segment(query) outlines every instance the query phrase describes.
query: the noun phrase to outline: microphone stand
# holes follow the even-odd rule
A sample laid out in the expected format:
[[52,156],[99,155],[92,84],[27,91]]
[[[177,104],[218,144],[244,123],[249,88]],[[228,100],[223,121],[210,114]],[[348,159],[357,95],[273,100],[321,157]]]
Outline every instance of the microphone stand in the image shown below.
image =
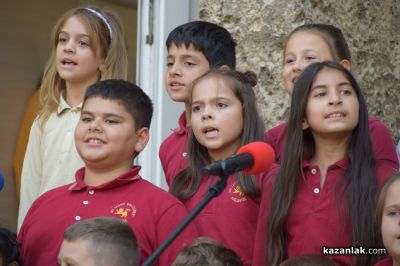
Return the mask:
[[228,175],[220,175],[219,177],[220,179],[211,187],[209,189],[208,193],[195,207],[185,218],[169,236],[147,259],[142,266],[150,266],[171,243],[187,226],[200,212],[213,198],[218,196],[225,188],[227,184]]

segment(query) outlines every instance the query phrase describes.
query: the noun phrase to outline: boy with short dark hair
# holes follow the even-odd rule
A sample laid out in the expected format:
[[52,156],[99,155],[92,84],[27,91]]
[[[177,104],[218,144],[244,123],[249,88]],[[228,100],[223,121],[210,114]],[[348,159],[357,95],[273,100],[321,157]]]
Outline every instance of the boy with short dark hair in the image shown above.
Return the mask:
[[[111,216],[123,220],[130,225],[135,232],[141,250],[140,263],[143,263],[187,215],[184,205],[168,193],[145,180],[139,175],[140,167],[132,164],[133,160],[137,154],[145,148],[149,137],[149,130],[153,109],[151,101],[147,95],[137,86],[123,80],[104,80],[89,87],[86,92],[82,108],[81,117],[75,131],[75,143],[79,154],[85,162],[85,166],[76,172],[76,182],[50,191],[44,194],[36,200],[28,212],[18,236],[18,240],[22,244],[21,253],[29,266],[44,265],[54,265],[57,260],[57,253],[61,244],[63,233],[67,227],[76,222],[99,216]],[[190,242],[198,234],[196,228],[190,224],[166,250],[154,265],[170,265],[183,245]]]
[[187,167],[187,150],[186,146],[190,127],[188,116],[190,111],[189,94],[190,83],[213,68],[227,67],[235,69],[236,65],[235,50],[236,44],[230,33],[224,28],[213,23],[202,21],[195,21],[181,25],[172,30],[167,38],[166,44],[168,52],[167,62],[166,83],[167,92],[172,100],[176,102],[183,102],[185,106],[185,111],[180,117],[178,122],[179,128],[175,129],[164,141],[160,146],[159,155],[166,179],[168,185],[170,186],[177,173]]
[[195,239],[192,244],[185,246],[176,258],[172,266],[195,266],[199,265],[206,266],[242,266],[243,264],[239,256],[232,250],[226,247],[214,240],[210,238],[204,237],[200,237]]
[[67,228],[64,234],[64,238],[58,256],[58,265],[63,266],[71,265],[78,266],[100,266],[104,265],[123,266],[139,266],[139,247],[134,232],[128,224],[116,218],[103,216],[90,219],[76,223]]

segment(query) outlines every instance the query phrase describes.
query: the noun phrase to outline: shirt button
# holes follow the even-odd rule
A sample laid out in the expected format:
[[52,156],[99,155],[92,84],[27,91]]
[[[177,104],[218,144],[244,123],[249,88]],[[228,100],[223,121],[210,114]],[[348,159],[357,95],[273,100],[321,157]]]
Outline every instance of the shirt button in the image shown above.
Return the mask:
[[77,221],[81,220],[81,217],[77,215],[76,217],[75,215],[75,220]]
[[87,192],[91,195],[95,194],[94,193],[94,190],[90,190]]
[[89,202],[86,200],[84,200],[83,203],[84,205],[88,205]]
[[317,188],[314,188],[313,192],[316,194],[317,194],[321,191]]
[[182,157],[187,157],[187,152],[183,152],[182,155]]
[[314,176],[317,172],[317,170],[315,169],[311,169],[311,172]]

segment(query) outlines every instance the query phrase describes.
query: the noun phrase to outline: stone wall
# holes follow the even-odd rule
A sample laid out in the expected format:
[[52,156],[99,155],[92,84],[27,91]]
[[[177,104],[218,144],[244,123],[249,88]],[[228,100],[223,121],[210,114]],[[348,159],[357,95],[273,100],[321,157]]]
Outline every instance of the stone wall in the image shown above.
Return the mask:
[[251,70],[257,73],[259,78],[259,83],[256,88],[258,102],[268,128],[284,120],[288,116],[289,97],[282,88],[280,77],[281,73],[283,42],[287,34],[294,28],[307,22],[320,23],[329,23],[337,26],[342,29],[349,43],[352,53],[352,70],[364,91],[368,104],[370,114],[383,120],[392,130],[395,137],[399,137],[396,127],[396,118],[400,116],[400,0],[395,0],[299,0],[200,0],[200,19],[213,22],[225,27],[231,32],[238,44],[237,49],[238,70]]

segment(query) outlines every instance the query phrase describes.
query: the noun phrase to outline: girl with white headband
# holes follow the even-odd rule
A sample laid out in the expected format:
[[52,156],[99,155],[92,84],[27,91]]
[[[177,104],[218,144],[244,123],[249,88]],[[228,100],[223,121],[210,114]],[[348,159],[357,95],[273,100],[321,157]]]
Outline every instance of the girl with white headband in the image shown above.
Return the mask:
[[40,110],[31,128],[22,171],[19,215],[18,220],[18,228],[20,228],[27,211],[35,199],[48,190],[73,182],[75,173],[83,164],[76,150],[74,142],[74,132],[76,124],[79,120],[83,97],[88,86],[100,80],[109,79],[127,79],[128,62],[122,25],[117,15],[111,12],[92,7],[70,9],[62,16],[53,28],[52,39],[52,51],[44,72],[40,89]]

